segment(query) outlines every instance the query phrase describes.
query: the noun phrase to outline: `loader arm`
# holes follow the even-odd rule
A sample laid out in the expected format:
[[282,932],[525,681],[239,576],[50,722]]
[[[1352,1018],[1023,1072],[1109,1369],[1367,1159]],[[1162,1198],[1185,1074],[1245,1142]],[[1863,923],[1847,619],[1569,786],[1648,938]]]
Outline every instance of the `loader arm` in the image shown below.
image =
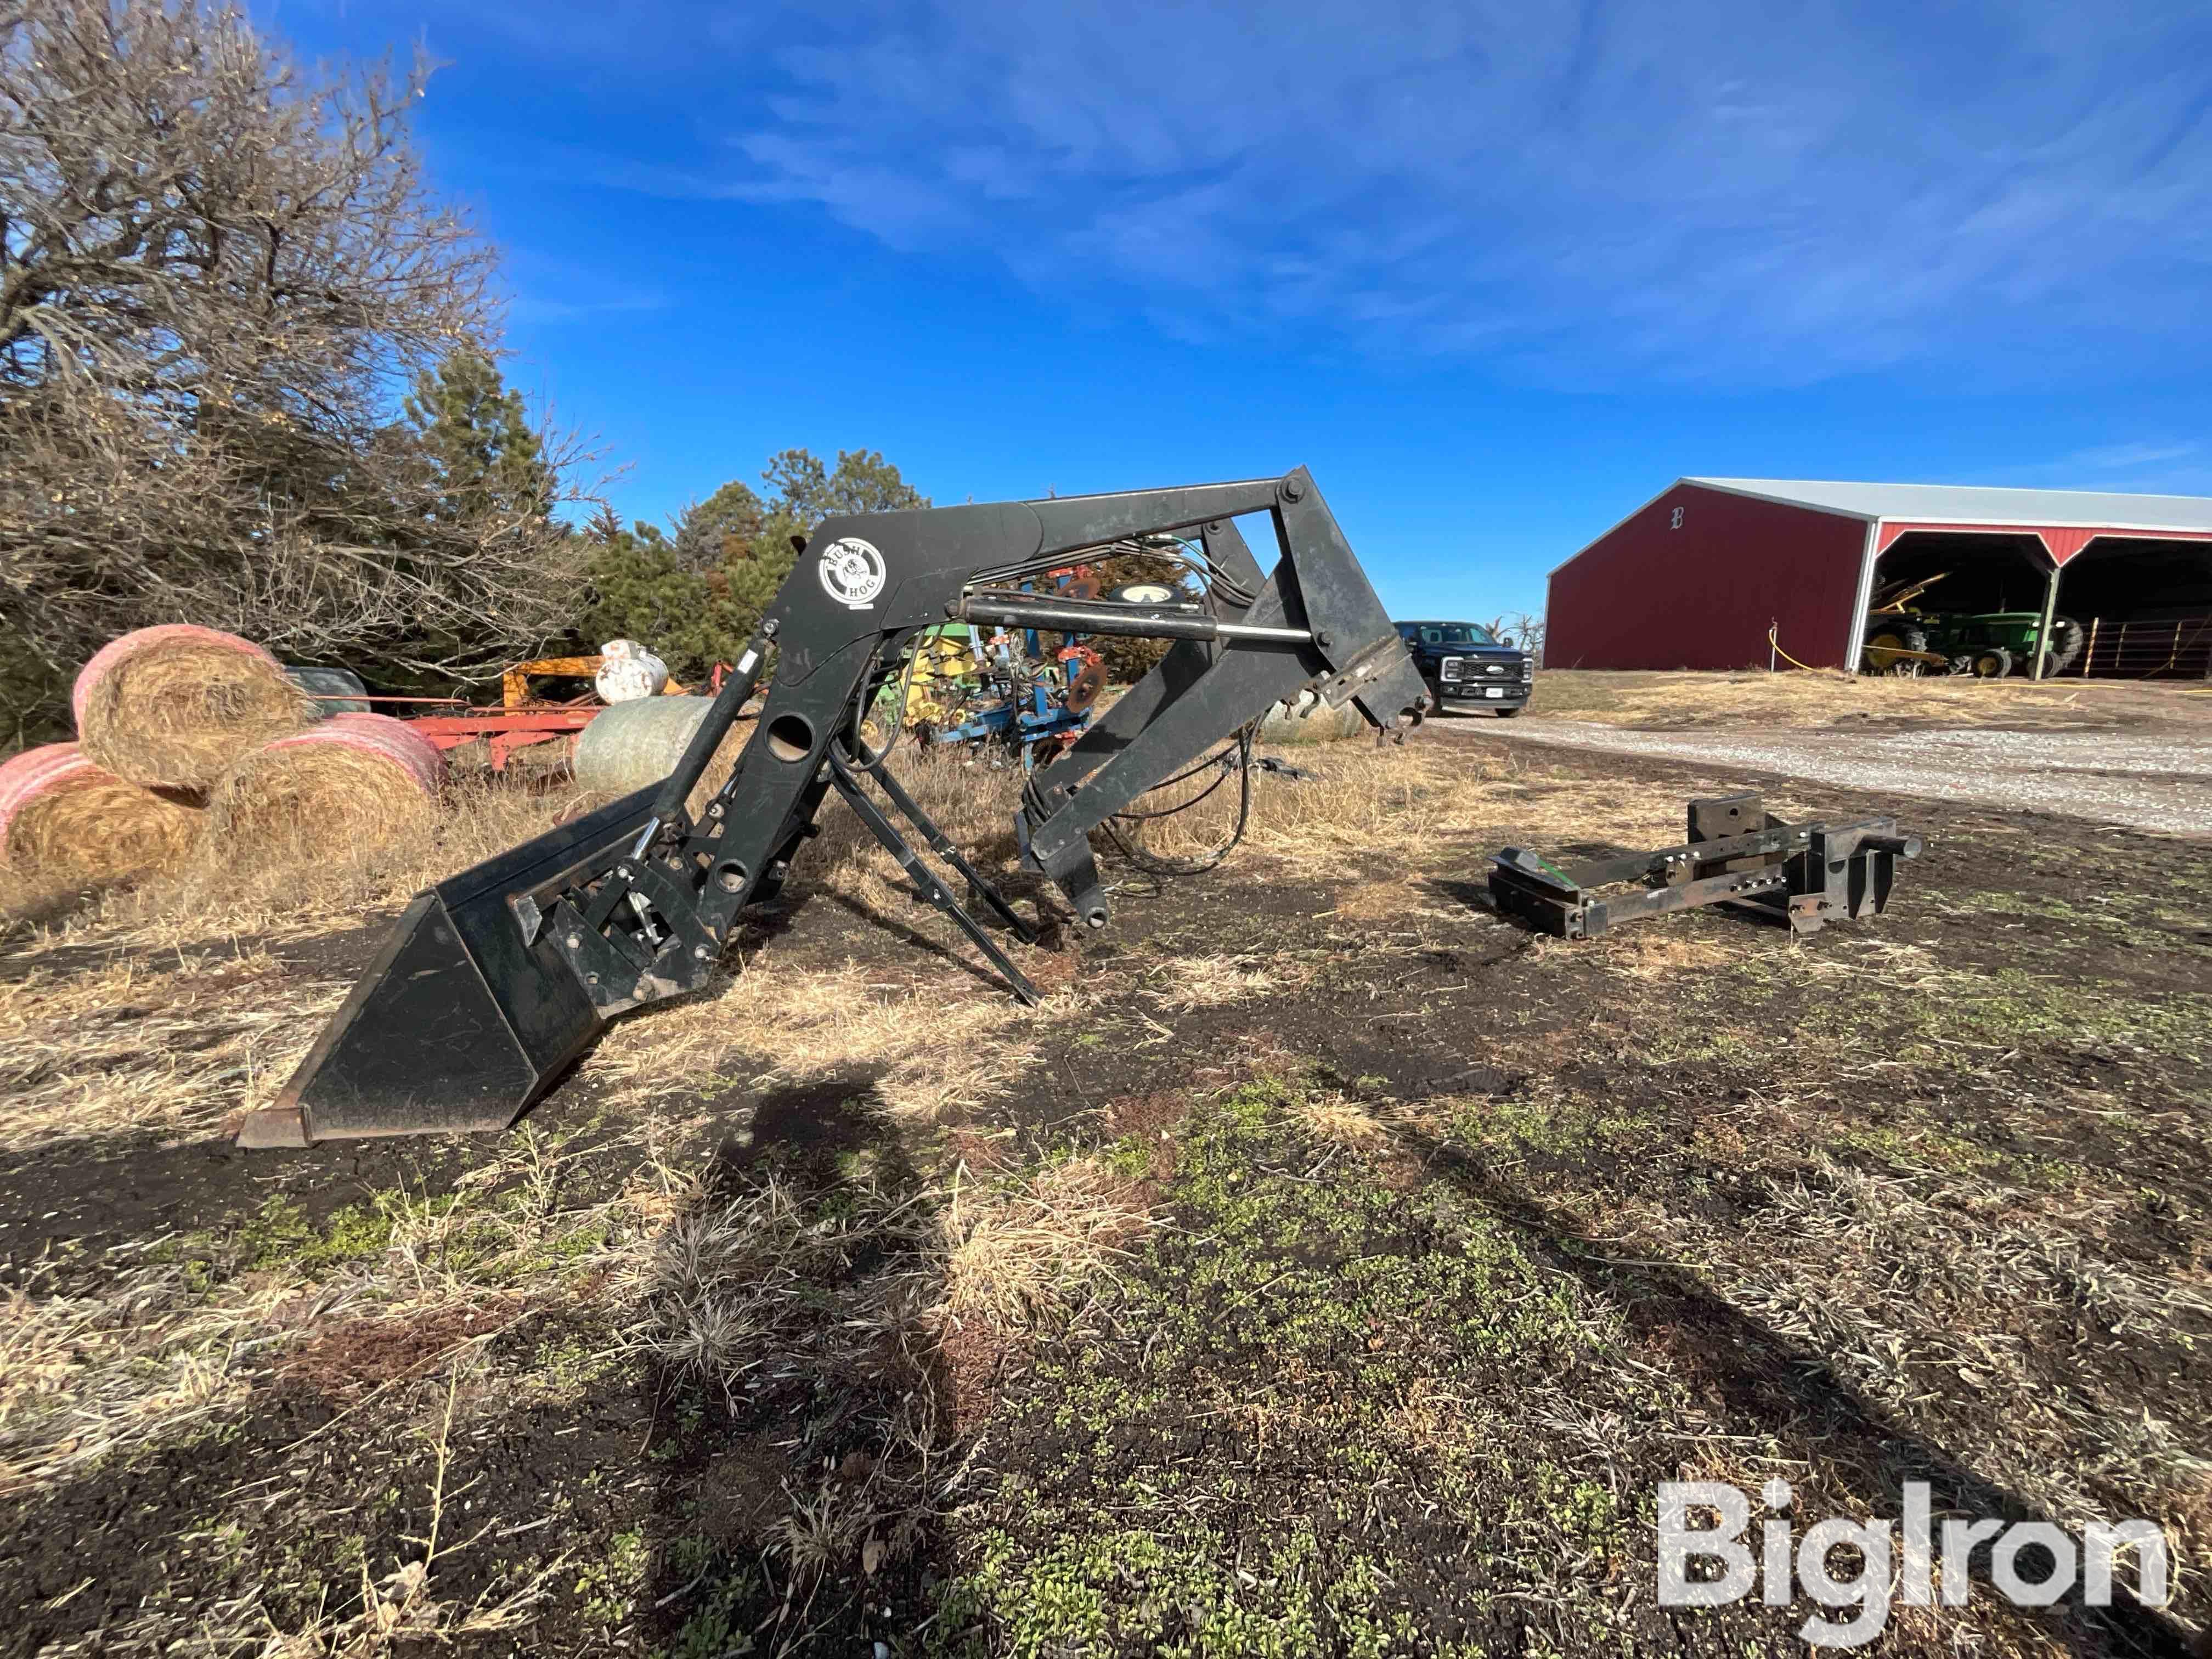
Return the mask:
[[[1024,860],[1052,878],[1086,927],[1108,920],[1088,832],[1279,702],[1310,688],[1330,706],[1351,700],[1378,730],[1418,723],[1428,704],[1421,678],[1309,474],[1304,468],[1276,479],[835,518],[820,524],[670,776],[419,894],[274,1105],[248,1115],[241,1146],[304,1146],[331,1139],[504,1127],[527,1109],[620,1013],[705,986],[745,907],[773,898],[833,790],[901,861],[920,896],[949,914],[1024,1000],[1035,996],[1017,967],[898,826],[905,823],[1025,943],[1030,927],[958,854],[858,737],[859,720],[921,629],[948,619],[1173,639],[1164,659],[1032,783],[1017,817]],[[1058,599],[1015,585],[1076,553],[1141,536],[1196,530],[1212,580],[1206,606]],[[731,775],[695,817],[685,805],[773,653],[773,674],[750,742]],[[1269,514],[1279,556],[1264,578],[1231,520]]]

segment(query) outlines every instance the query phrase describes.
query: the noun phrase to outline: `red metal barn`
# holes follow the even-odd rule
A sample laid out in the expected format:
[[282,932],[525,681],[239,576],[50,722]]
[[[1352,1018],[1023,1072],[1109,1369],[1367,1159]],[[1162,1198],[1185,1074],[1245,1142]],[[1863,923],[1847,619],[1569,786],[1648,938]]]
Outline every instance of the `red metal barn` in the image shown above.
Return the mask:
[[1856,667],[1875,586],[1939,577],[1920,604],[1942,611],[2039,611],[2072,617],[2087,631],[2088,647],[2063,671],[2070,675],[2203,678],[2212,674],[2212,499],[2010,489],[1753,479],[1683,478],[1551,572],[1545,664],[1554,668],[1718,670],[1769,665],[1771,629],[1781,651],[1810,666]]

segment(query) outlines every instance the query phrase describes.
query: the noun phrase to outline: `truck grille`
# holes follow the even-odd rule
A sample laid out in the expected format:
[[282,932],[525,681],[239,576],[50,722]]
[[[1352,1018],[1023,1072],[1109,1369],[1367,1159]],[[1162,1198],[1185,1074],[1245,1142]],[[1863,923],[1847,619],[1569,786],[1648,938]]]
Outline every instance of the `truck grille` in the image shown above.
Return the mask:
[[1473,660],[1459,656],[1446,656],[1441,659],[1437,672],[1439,681],[1449,684],[1486,684],[1502,682],[1528,684],[1533,680],[1533,659],[1524,656],[1515,661],[1504,662]]

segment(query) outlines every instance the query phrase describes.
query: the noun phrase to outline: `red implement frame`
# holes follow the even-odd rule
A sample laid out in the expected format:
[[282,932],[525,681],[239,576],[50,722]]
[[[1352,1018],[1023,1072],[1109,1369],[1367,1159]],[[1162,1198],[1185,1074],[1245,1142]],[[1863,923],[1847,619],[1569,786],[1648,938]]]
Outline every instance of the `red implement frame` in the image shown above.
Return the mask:
[[[589,697],[562,703],[535,700],[497,708],[475,708],[459,699],[371,696],[365,699],[374,708],[402,720],[442,751],[482,739],[487,742],[491,769],[503,773],[514,750],[574,736],[606,709],[606,705]],[[577,675],[568,663],[597,662],[599,658],[562,659],[557,670],[551,660],[524,664],[508,672],[502,686],[508,697],[527,695],[517,674],[532,671]],[[717,662],[709,677],[709,691],[718,692],[731,666]],[[404,705],[451,712],[410,714],[386,705]],[[671,681],[669,694],[680,694],[684,688]]]
[[[474,708],[460,700],[372,696],[365,699],[379,712],[392,714],[441,750],[448,750],[480,739],[486,741],[492,770],[504,772],[510,755],[518,749],[561,739],[581,731],[606,706],[594,702],[514,708]],[[394,705],[429,708],[451,712],[410,714]]]

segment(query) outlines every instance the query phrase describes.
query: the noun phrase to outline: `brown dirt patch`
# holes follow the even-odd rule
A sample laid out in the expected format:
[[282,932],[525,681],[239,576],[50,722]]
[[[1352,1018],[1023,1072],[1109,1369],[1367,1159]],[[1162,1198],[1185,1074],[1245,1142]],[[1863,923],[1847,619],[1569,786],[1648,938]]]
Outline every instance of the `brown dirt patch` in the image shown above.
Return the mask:
[[946,1329],[939,1342],[940,1376],[939,1402],[949,1416],[951,1431],[956,1438],[964,1438],[983,1426],[996,1404],[1000,1375],[1013,1346],[1006,1333],[984,1321],[958,1323]]
[[384,1385],[425,1375],[452,1354],[458,1345],[490,1333],[513,1316],[513,1310],[495,1305],[443,1310],[425,1315],[358,1319],[337,1326],[294,1350],[276,1370],[278,1380],[311,1389],[325,1399],[348,1403]]

